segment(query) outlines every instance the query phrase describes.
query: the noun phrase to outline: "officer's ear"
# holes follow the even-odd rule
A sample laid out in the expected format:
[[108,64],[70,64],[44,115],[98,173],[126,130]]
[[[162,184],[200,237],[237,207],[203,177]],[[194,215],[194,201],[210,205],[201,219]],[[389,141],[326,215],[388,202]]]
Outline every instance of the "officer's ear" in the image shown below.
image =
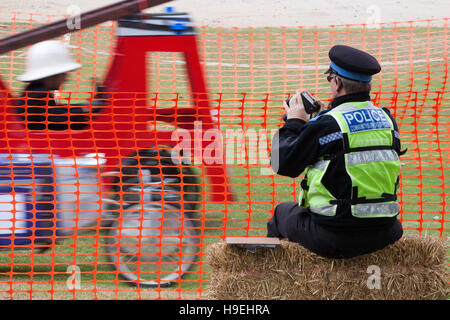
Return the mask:
[[338,90],[342,89],[343,85],[343,83],[341,79],[342,78],[340,78],[336,76],[334,79],[335,79],[336,87],[336,91],[340,91]]

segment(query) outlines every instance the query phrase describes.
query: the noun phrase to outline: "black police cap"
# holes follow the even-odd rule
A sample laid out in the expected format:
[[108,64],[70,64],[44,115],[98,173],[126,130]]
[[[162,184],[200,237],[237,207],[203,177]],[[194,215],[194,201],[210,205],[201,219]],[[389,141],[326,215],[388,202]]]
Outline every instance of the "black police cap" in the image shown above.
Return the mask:
[[381,71],[381,67],[376,58],[369,54],[361,50],[345,45],[334,45],[329,52],[329,57],[331,61],[330,69],[325,73],[333,72],[345,78],[366,82],[371,81],[371,76]]

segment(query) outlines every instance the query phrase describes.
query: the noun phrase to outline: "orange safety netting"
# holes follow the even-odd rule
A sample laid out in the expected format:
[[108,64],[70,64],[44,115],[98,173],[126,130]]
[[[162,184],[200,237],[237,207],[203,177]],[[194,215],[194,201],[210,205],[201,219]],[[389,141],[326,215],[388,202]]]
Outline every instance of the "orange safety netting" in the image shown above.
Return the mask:
[[[107,99],[108,108],[101,114],[91,117],[87,127],[74,133],[45,131],[35,134],[25,131],[18,110],[12,107],[24,86],[14,78],[24,70],[24,49],[0,56],[0,75],[11,90],[9,99],[1,95],[0,141],[0,248],[0,299],[200,299],[209,279],[209,270],[204,261],[208,245],[229,236],[265,236],[267,222],[279,202],[297,200],[300,181],[274,175],[268,162],[272,137],[282,123],[282,100],[299,88],[307,90],[323,101],[330,101],[329,86],[323,74],[328,66],[328,49],[335,44],[350,44],[369,51],[381,62],[383,69],[372,81],[372,97],[375,105],[389,108],[398,122],[403,147],[409,150],[402,158],[402,176],[399,197],[402,210],[399,216],[406,233],[427,233],[445,237],[449,236],[450,88],[448,82],[448,19],[388,24],[332,26],[308,28],[197,28],[197,39],[208,88],[207,98],[210,109],[206,117],[199,100],[206,98],[190,93],[186,64],[181,53],[161,52],[148,54],[148,92],[127,94],[112,92]],[[92,99],[92,77],[103,79],[113,58],[114,25],[110,23],[77,32],[63,38],[82,68],[73,73],[57,98],[63,103],[73,104]],[[5,37],[60,17],[25,14],[0,13],[0,33]],[[197,113],[182,113],[192,107]]]

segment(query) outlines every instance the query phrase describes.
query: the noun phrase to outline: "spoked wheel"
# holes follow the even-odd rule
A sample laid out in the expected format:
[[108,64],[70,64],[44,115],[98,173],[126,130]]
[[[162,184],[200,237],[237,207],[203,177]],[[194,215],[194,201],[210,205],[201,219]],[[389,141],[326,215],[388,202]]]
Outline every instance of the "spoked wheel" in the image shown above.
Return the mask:
[[146,149],[139,151],[137,156],[125,159],[122,164],[121,175],[114,178],[113,199],[120,204],[121,210],[109,209],[116,212],[117,219],[112,219],[108,230],[107,245],[110,260],[123,278],[141,286],[153,287],[170,285],[188,271],[197,257],[199,250],[199,229],[194,225],[193,216],[201,199],[200,186],[198,178],[188,166],[179,167],[173,163],[167,150]]
[[183,219],[178,208],[169,204],[164,205],[163,211],[157,204],[145,204],[143,208],[139,205],[133,205],[123,212],[122,223],[114,222],[108,232],[108,252],[111,260],[123,278],[145,287],[163,287],[171,284],[178,279],[188,270],[196,259],[199,252],[199,237],[195,227],[191,220]]

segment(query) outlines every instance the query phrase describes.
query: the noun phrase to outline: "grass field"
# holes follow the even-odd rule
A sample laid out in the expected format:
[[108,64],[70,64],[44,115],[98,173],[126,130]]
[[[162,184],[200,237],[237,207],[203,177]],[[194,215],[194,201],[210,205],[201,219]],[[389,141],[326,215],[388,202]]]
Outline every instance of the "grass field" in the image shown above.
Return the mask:
[[[353,27],[329,28],[260,28],[250,29],[204,28],[199,30],[198,41],[211,98],[216,99],[220,93],[223,98],[220,104],[213,101],[223,125],[222,129],[244,130],[277,129],[281,124],[281,102],[287,94],[301,88],[308,90],[324,100],[329,99],[329,89],[323,73],[329,63],[327,53],[332,44],[349,44],[367,49],[379,58],[383,66],[383,72],[373,80],[374,101],[380,106],[388,106],[398,120],[403,146],[410,149],[403,159],[401,197],[403,206],[401,217],[406,233],[426,233],[449,237],[450,221],[450,178],[449,159],[450,87],[448,82],[447,65],[449,41],[445,27],[407,25],[383,29],[365,29]],[[32,299],[78,299],[197,298],[205,287],[209,278],[207,265],[199,261],[192,270],[181,282],[166,290],[138,290],[119,280],[106,259],[102,235],[94,230],[74,238],[65,240],[46,253],[30,255],[30,251],[0,252],[0,298]],[[298,180],[260,173],[268,164],[251,163],[247,153],[246,163],[230,165],[231,180],[238,198],[235,203],[217,204],[205,202],[202,246],[202,255],[206,254],[207,246],[227,236],[265,236],[265,226],[278,202],[295,200],[299,191]],[[72,76],[63,90],[80,92],[74,95],[84,99],[92,84],[91,77],[103,78],[111,59],[112,42],[111,27],[101,26],[73,34],[70,39],[73,54],[84,66]],[[161,96],[160,106],[170,106],[175,93],[181,93],[178,105],[191,105],[183,55],[172,53],[152,53],[148,58],[149,91],[168,94]],[[24,67],[23,50],[0,56],[0,74],[10,88],[20,90],[22,85],[13,79]],[[70,291],[66,284],[69,275],[67,271],[70,265],[79,266],[81,274],[81,289]],[[0,31],[4,35],[26,29],[28,25],[0,23]],[[249,150],[250,146],[247,139],[244,150]]]

